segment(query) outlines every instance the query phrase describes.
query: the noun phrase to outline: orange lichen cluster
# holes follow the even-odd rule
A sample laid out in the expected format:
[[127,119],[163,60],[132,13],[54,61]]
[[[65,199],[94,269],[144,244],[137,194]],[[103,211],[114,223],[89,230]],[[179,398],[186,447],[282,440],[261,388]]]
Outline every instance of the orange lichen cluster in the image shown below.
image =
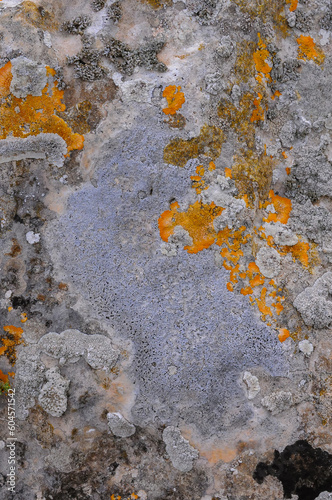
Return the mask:
[[260,33],[258,33],[258,49],[254,52],[253,57],[257,74],[256,78],[259,83],[262,83],[264,77],[269,81],[271,80],[270,73],[273,67],[269,65],[267,61],[270,57],[270,54],[266,47],[268,46],[264,43],[261,38]]
[[298,0],[286,0],[286,4],[290,4],[289,10],[291,11],[289,12],[293,12],[297,9],[298,5]]
[[298,59],[307,60],[313,60],[317,64],[321,64],[324,62],[325,56],[322,50],[317,47],[312,37],[308,36],[301,35],[297,40],[298,46]]
[[2,345],[0,348],[0,356],[5,355],[8,359],[12,365],[16,362],[16,346],[23,343],[22,336],[23,332],[22,328],[11,325],[7,325],[3,327],[3,328],[6,333],[7,334],[0,339]]
[[222,145],[224,141],[224,134],[218,127],[205,125],[202,128],[199,135],[191,139],[186,140],[178,138],[173,139],[164,149],[164,161],[167,163],[184,167],[189,159],[196,158],[201,155],[211,157],[214,161],[220,154]]
[[[219,245],[222,265],[229,273],[229,281],[226,286],[230,292],[237,291],[249,298],[250,302],[258,308],[262,319],[275,327],[279,333],[278,338],[282,343],[291,335],[286,328],[279,328],[287,294],[273,279],[267,279],[253,260],[262,246],[272,247],[282,257],[290,254],[294,261],[299,261],[309,272],[315,260],[314,247],[298,236],[298,242],[291,246],[283,246],[276,244],[272,235],[265,235],[262,223],[279,224],[287,224],[292,210],[292,200],[274,193],[271,189],[273,168],[279,160],[267,154],[265,145],[264,152],[258,152],[255,147],[256,139],[256,124],[265,120],[265,113],[268,109],[269,101],[281,96],[281,92],[275,89],[273,94],[267,85],[271,83],[272,57],[259,33],[257,43],[245,41],[238,44],[233,80],[229,86],[229,93],[234,84],[249,83],[251,89],[242,94],[237,105],[226,97],[221,100],[218,107],[218,112],[224,136],[231,127],[237,135],[238,147],[233,157],[232,168],[225,168],[225,177],[234,180],[238,192],[237,197],[245,201],[247,209],[251,210],[252,229],[243,226],[237,229],[224,228],[220,231],[215,230],[214,219],[220,215],[225,208],[213,204],[204,204],[200,199],[200,195],[207,187],[204,175],[207,169],[200,165],[196,168],[195,174],[191,176],[192,185],[199,199],[183,212],[179,211],[179,205],[176,201],[159,217],[159,228],[162,239],[167,242],[177,225],[186,229],[193,240],[193,244],[183,247],[190,253],[196,253],[213,245]],[[277,0],[273,3],[268,0],[233,0],[240,8],[256,18],[266,21],[272,19],[279,24],[278,29],[284,36],[288,32],[285,16],[285,0]],[[164,150],[164,160],[183,167],[189,158],[199,157],[198,137],[187,141],[176,139]],[[317,63],[324,61],[324,55],[316,47],[310,37],[301,36],[298,40],[299,46],[299,57],[313,60]],[[214,159],[219,155],[217,148],[213,149],[214,156],[203,147],[204,154]],[[286,0],[292,12],[297,8],[297,0]],[[282,157],[286,160],[287,154],[282,151]],[[286,174],[290,173],[290,167],[286,167]],[[221,148],[224,137],[219,142]]]
[[[137,494],[133,493],[125,500],[136,500],[140,497]],[[122,497],[119,495],[112,494],[110,498],[110,500],[121,500]]]
[[196,175],[194,175],[190,177],[192,182],[192,187],[195,188],[197,194],[201,194],[202,190],[207,188],[207,186],[205,186],[205,181],[202,177],[204,176],[205,170],[203,166],[199,165],[196,169]]
[[181,86],[176,87],[175,85],[168,85],[164,90],[162,96],[167,99],[168,106],[162,110],[167,115],[173,115],[181,108],[185,101],[184,93],[181,90]]
[[217,235],[213,225],[214,219],[220,215],[224,209],[216,206],[213,202],[210,204],[203,204],[202,202],[196,201],[192,206],[191,204],[186,212],[178,212],[179,205],[176,201],[170,205],[170,210],[164,212],[160,217],[158,223],[161,237],[164,241],[168,241],[169,237],[173,234],[175,226],[182,226],[189,234],[193,240],[193,245],[183,247],[190,253],[196,253],[211,246],[215,241]]
[[62,102],[63,96],[63,91],[59,90],[55,80],[51,86],[50,82],[55,75],[55,71],[51,67],[46,67],[49,82],[43,90],[41,96],[35,96],[29,95],[25,98],[16,98],[10,91],[10,86],[12,78],[12,65],[10,61],[0,69],[0,139],[4,139],[11,135],[15,137],[24,138],[31,136],[35,136],[41,133],[53,133],[57,134],[65,140],[68,152],[75,149],[79,150],[83,148],[84,138],[80,134],[74,133],[64,120],[55,114],[61,112],[67,109]]
[[286,339],[290,337],[290,333],[288,329],[284,328],[280,328],[282,329],[279,329],[279,333],[278,338],[280,342],[284,342]]
[[283,224],[287,224],[292,208],[291,200],[274,194],[274,193],[271,189],[269,192],[269,200],[273,206],[275,211],[274,213],[269,213],[268,217],[263,219],[264,222],[280,222]]
[[264,110],[262,106],[261,105],[262,95],[259,91],[258,94],[258,96],[253,101],[255,108],[252,113],[250,120],[251,122],[264,121]]

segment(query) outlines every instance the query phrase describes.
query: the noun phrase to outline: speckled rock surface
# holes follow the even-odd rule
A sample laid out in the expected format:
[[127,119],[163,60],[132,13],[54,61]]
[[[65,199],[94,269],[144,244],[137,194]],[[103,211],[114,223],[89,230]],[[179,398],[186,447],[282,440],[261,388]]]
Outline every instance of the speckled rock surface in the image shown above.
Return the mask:
[[0,0],[0,399],[0,500],[13,500],[268,500],[329,498],[332,493],[331,436],[332,212],[332,6],[330,0],[72,0]]

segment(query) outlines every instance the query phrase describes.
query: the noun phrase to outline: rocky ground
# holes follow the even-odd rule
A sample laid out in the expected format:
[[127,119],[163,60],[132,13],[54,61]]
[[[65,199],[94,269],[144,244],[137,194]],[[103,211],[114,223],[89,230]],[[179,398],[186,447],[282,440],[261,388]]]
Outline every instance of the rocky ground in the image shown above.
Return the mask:
[[332,3],[328,0],[105,0],[37,1],[0,0],[0,303],[1,313],[0,362],[0,500],[283,500],[332,499],[331,391],[332,387],[332,98]]

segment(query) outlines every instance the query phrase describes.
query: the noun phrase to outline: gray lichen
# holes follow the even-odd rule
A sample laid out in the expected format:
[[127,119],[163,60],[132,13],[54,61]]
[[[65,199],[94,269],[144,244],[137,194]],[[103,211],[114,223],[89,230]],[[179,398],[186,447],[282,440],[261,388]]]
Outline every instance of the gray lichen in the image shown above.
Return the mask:
[[332,310],[331,306],[332,284],[332,272],[327,272],[318,279],[316,281],[312,286],[307,288],[297,296],[294,302],[294,306],[298,309],[306,325],[320,329],[329,327],[332,322]]
[[68,32],[70,34],[80,34],[80,35],[84,33],[85,29],[91,25],[91,20],[88,16],[84,15],[81,15],[69,21],[64,22],[61,27],[62,31]]
[[70,381],[63,377],[61,375],[58,368],[53,368],[48,370],[45,374],[47,381],[45,385],[42,388],[38,397],[38,401],[40,405],[46,412],[55,417],[59,417],[65,413],[67,406],[67,392],[69,387]]
[[76,362],[82,356],[93,369],[97,369],[110,370],[115,364],[118,358],[118,351],[112,347],[112,343],[109,338],[102,335],[87,335],[77,330],[69,329],[59,334],[51,332],[43,336],[40,340],[38,345],[43,352],[48,355],[62,360],[62,362]]
[[164,429],[163,434],[163,440],[166,445],[166,450],[171,460],[173,466],[177,469],[182,472],[188,472],[192,469],[193,465],[193,461],[198,458],[199,455],[196,449],[192,447],[189,443],[190,442],[183,437],[179,429],[173,426],[169,426]]
[[162,49],[165,43],[162,41],[152,41],[143,46],[133,49],[121,41],[111,37],[107,42],[104,50],[104,54],[114,65],[117,70],[128,75],[132,75],[136,67],[145,67],[146,69],[161,72],[165,72],[167,69],[166,65],[158,60],[157,55]]
[[12,68],[12,80],[10,86],[11,93],[16,97],[20,98],[24,98],[28,95],[37,96],[42,96],[42,91],[45,87],[47,83],[46,67],[43,65],[25,57],[21,56],[11,60]]

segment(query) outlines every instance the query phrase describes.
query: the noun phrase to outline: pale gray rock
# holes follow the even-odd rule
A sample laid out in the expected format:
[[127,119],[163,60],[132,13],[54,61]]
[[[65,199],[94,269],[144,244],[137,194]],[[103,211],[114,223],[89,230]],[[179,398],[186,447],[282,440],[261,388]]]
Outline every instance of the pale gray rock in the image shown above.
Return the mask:
[[255,261],[261,272],[265,277],[270,278],[274,278],[279,274],[280,270],[280,265],[281,259],[279,254],[274,248],[262,246],[257,254]]
[[136,430],[135,426],[126,419],[120,413],[114,412],[116,413],[108,413],[107,416],[108,424],[110,429],[114,435],[119,437],[123,437],[123,438],[132,436]]
[[319,278],[316,281],[311,287],[306,288],[303,292],[298,295],[294,301],[294,305],[301,315],[306,325],[321,329],[329,327],[332,322],[332,308],[331,304],[332,284],[332,272],[327,272]]
[[47,80],[46,67],[41,64],[22,56],[12,59],[12,74],[13,76],[10,87],[11,92],[15,97],[24,98],[29,95],[36,96],[42,96],[42,90],[46,87]]

